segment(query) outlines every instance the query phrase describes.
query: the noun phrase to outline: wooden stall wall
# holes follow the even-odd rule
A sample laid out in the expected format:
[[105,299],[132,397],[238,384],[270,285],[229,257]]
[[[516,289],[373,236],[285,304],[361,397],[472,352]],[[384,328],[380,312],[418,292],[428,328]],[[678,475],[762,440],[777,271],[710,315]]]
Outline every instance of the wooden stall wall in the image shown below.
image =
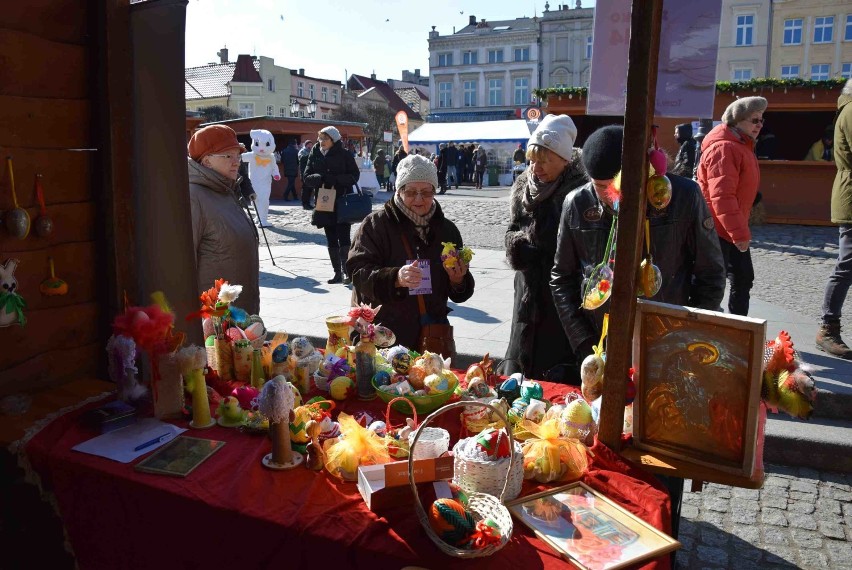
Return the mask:
[[[3,161],[0,189],[0,210],[5,212],[14,207],[5,157],[12,156],[18,202],[34,220],[40,215],[34,186],[35,176],[41,174],[47,210],[55,229],[49,237],[39,237],[32,231],[23,241],[12,237],[5,227],[0,228],[0,264],[8,259],[20,260],[15,274],[19,291],[26,301],[26,326],[13,325],[0,330],[0,395],[29,391],[96,371],[103,350],[102,299],[106,290],[103,242],[98,198],[100,188],[97,123],[97,48],[95,41],[96,3],[79,0],[35,0],[5,5],[0,14],[0,156]],[[48,297],[39,292],[39,284],[49,276],[48,257],[55,259],[56,274],[69,284],[68,295]]]

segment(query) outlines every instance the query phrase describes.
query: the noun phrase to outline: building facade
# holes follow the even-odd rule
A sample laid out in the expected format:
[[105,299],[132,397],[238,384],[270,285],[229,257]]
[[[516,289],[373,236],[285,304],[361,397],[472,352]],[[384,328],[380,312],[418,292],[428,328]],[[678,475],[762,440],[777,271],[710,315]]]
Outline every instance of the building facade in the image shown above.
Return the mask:
[[770,76],[781,78],[792,78],[799,77],[813,80],[828,79],[832,77],[852,78],[852,3],[848,0],[777,0],[773,3],[772,38],[772,47],[770,61]]
[[772,0],[722,0],[719,46],[717,64],[716,79],[720,81],[744,81],[755,78],[770,76],[769,57],[772,17]]
[[545,4],[545,9],[540,20],[541,48],[540,52],[541,86],[546,87],[588,87],[589,83],[593,40],[594,8],[570,8],[566,5],[559,5],[556,10],[550,10],[549,4]]
[[291,111],[295,108],[294,102],[300,104],[296,112],[287,116],[310,117],[310,104],[312,100],[317,106],[313,118],[329,120],[336,109],[340,107],[343,89],[341,83],[337,81],[306,76],[304,68],[296,70],[290,70],[290,84],[292,99],[290,103]]

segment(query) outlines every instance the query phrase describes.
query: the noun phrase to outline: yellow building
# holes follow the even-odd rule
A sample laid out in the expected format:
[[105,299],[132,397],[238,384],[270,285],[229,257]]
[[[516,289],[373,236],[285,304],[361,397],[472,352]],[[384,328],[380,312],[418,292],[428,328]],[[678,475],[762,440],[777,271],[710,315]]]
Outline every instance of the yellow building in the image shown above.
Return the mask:
[[832,77],[852,78],[852,3],[848,0],[774,0],[773,5],[770,60],[769,67],[771,76],[781,78],[828,79]]

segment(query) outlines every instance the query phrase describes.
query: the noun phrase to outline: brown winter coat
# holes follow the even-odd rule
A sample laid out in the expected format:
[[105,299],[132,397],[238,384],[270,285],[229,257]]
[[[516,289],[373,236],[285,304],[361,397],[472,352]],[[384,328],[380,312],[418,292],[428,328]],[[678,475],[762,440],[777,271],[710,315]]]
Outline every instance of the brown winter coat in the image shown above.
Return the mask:
[[197,289],[199,294],[213,286],[216,279],[223,278],[233,285],[241,285],[244,289],[234,304],[252,314],[259,314],[259,267],[258,238],[252,222],[238,202],[235,190],[239,182],[230,180],[193,160],[188,158],[189,188],[195,254],[198,273]]

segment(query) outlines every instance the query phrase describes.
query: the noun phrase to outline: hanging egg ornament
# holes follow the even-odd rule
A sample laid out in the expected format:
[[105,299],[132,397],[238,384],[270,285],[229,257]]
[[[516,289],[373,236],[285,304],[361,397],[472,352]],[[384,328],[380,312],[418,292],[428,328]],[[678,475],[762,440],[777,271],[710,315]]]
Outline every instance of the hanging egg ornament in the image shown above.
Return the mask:
[[654,174],[664,176],[667,171],[667,162],[665,154],[658,149],[653,149],[648,152],[649,162],[654,171]]
[[646,190],[649,203],[656,209],[661,210],[668,206],[672,197],[672,187],[670,179],[664,175],[654,175],[649,178],[646,186]]
[[650,257],[645,257],[640,265],[639,286],[641,294],[650,299],[658,293],[661,287],[662,281],[662,277],[660,269],[655,265]]
[[37,174],[35,178],[35,186],[36,194],[40,209],[38,218],[35,221],[34,226],[36,234],[40,237],[47,237],[52,234],[54,225],[52,219],[48,216],[41,182],[42,174]]
[[4,222],[7,230],[12,237],[22,240],[26,238],[29,233],[31,225],[31,220],[27,211],[19,206],[15,190],[12,156],[7,156],[7,169],[13,201],[14,208],[5,213]]
[[68,290],[68,286],[65,281],[56,277],[54,269],[54,261],[52,257],[49,257],[50,277],[46,279],[40,284],[39,289],[42,294],[48,296],[59,296],[67,294]]
[[605,367],[605,362],[603,357],[595,353],[585,357],[582,363],[580,372],[581,378],[581,389],[583,397],[590,402],[596,399],[601,395],[602,391]]
[[609,299],[614,275],[612,269],[607,265],[601,265],[596,268],[589,277],[586,284],[582,308],[589,310],[593,310],[601,306]]

